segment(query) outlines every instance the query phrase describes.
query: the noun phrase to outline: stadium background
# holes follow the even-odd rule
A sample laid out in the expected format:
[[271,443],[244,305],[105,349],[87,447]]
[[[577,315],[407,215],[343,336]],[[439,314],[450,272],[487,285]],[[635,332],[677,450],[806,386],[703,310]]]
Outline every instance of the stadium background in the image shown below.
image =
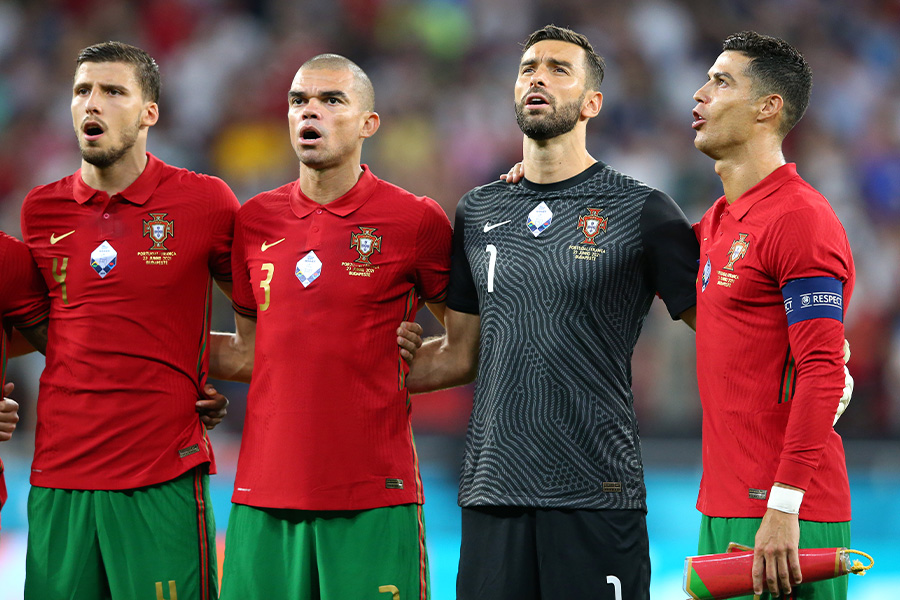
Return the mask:
[[[878,565],[866,578],[851,578],[851,599],[895,598],[900,585],[900,309],[900,4],[897,0],[652,0],[627,2],[568,0],[162,0],[143,2],[123,0],[0,0],[0,229],[18,236],[20,202],[31,187],[69,175],[80,163],[68,108],[75,54],[84,46],[114,38],[146,48],[160,63],[163,80],[160,121],[150,135],[149,150],[170,163],[223,177],[242,201],[296,177],[297,163],[287,138],[285,94],[296,68],[318,52],[339,52],[360,64],[373,80],[382,128],[365,146],[363,158],[380,177],[437,200],[452,218],[457,200],[467,190],[497,177],[521,157],[521,136],[512,111],[512,89],[522,40],[534,29],[551,22],[584,32],[607,61],[603,111],[589,128],[588,145],[594,157],[668,192],[695,221],[722,191],[709,159],[692,149],[691,100],[728,33],[748,28],[787,38],[805,54],[815,73],[812,106],[785,144],[787,160],[798,163],[800,173],[827,196],[847,228],[859,277],[846,323],[856,387],[852,405],[837,427],[847,446],[854,510],[854,546],[874,554]],[[654,599],[680,599],[682,558],[695,550],[698,515],[693,505],[699,480],[699,405],[695,381],[692,334],[654,305],[634,357],[634,389],[647,471]],[[472,390],[464,388],[415,398],[414,421],[425,476],[428,529],[435,600],[452,599],[459,540],[455,482]],[[21,598],[26,530],[25,504],[40,356],[10,362],[8,378],[15,382],[22,420],[14,440],[1,448],[11,489],[0,538],[0,600]],[[232,402],[227,422],[212,433],[221,473],[213,478],[216,518],[224,535],[247,386],[220,383]],[[229,303],[217,297],[214,327],[228,330],[232,325]],[[432,318],[420,312],[429,332],[438,332]],[[347,339],[347,352],[364,351]]]

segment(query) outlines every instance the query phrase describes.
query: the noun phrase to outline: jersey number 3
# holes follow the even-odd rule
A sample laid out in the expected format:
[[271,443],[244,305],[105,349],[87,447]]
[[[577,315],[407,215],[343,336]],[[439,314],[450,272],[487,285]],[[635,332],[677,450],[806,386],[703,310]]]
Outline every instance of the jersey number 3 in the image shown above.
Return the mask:
[[270,286],[274,273],[274,263],[265,263],[260,266],[266,274],[265,278],[259,282],[259,286],[263,289],[264,295],[264,301],[259,306],[259,311],[266,311],[270,304]]

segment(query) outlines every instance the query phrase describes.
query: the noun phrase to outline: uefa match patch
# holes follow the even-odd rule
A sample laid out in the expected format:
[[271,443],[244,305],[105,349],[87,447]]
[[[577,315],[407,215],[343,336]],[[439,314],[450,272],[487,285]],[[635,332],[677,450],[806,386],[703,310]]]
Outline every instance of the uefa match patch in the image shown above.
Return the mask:
[[101,245],[91,252],[90,259],[90,266],[101,278],[105,278],[108,273],[116,266],[117,256],[116,250],[105,240]]
[[314,251],[311,251],[296,263],[295,274],[305,289],[307,287],[321,275],[322,263],[317,256]]
[[543,202],[542,202],[530,212],[528,216],[527,226],[534,236],[538,236],[551,225],[553,214],[549,207]]

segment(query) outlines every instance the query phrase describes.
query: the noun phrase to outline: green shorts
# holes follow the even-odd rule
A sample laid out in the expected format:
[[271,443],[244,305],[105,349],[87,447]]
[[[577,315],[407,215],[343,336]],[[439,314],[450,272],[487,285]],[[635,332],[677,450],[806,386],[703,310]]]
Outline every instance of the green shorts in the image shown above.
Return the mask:
[[431,597],[422,505],[410,504],[357,511],[309,511],[259,508],[233,503],[228,524],[222,582],[222,600],[268,600],[281,599],[302,600],[426,600]]
[[112,491],[68,490],[32,487],[28,500],[28,533],[26,563],[25,600],[97,599],[132,600],[208,600],[217,598],[217,584],[214,516],[209,499],[207,466],[198,467],[171,481],[132,490]]
[[[698,554],[710,554],[726,552],[729,542],[734,542],[754,547],[755,537],[762,520],[758,518],[714,518],[703,515],[699,537]],[[824,523],[800,520],[800,548],[827,548],[850,547],[850,522]],[[831,579],[798,585],[793,591],[793,600],[846,600],[848,592],[848,575]],[[734,600],[753,600],[753,595],[738,597]],[[773,597],[765,591],[760,600],[768,600]]]

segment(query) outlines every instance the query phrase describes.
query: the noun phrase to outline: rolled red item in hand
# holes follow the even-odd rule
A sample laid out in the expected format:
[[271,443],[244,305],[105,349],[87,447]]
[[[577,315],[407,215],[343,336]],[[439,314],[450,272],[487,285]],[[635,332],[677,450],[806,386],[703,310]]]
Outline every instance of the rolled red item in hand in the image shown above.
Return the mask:
[[[684,589],[694,600],[719,600],[753,594],[752,570],[753,550],[744,550],[715,554],[689,557],[685,558],[684,575]],[[799,549],[799,558],[803,583],[818,581],[845,575],[850,572],[851,562],[846,548],[819,548],[817,549]]]

